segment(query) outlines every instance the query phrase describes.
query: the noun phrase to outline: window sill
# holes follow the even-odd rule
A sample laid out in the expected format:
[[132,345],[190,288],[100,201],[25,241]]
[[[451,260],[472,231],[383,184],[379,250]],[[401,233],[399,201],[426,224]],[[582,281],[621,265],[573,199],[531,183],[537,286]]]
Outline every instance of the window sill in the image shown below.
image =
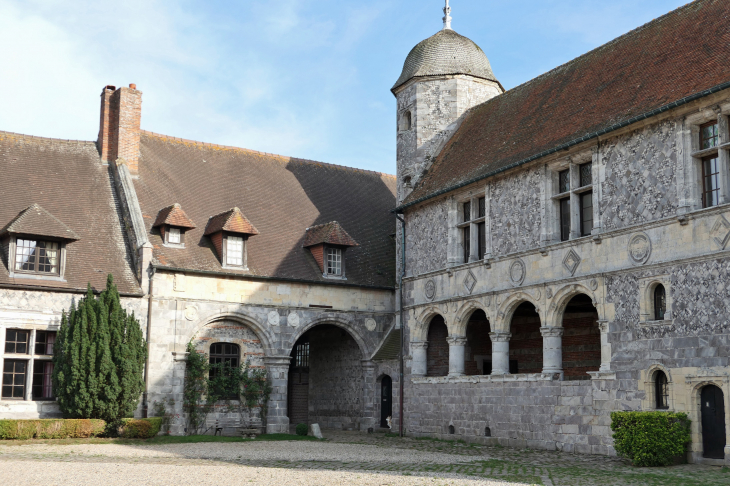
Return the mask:
[[344,276],[339,276],[326,274],[322,274],[323,278],[325,278],[329,280],[340,280],[345,281],[348,279]]
[[163,247],[173,248],[178,249],[183,249],[185,248],[185,244],[183,243],[178,244],[176,243],[163,243]]
[[246,266],[242,266],[226,265],[222,265],[222,268],[228,270],[248,271],[249,271],[249,268]]
[[56,275],[48,274],[50,275],[38,274],[29,274],[13,272],[9,272],[9,277],[15,279],[43,280],[47,281],[66,282],[65,278]]
[[690,155],[695,158],[702,158],[706,156],[715,154],[721,149],[730,149],[730,142],[725,143],[721,144],[714,147],[693,152]]
[[639,322],[639,326],[643,328],[658,327],[662,327],[671,325],[673,323],[673,319],[666,319],[662,320],[650,320]]

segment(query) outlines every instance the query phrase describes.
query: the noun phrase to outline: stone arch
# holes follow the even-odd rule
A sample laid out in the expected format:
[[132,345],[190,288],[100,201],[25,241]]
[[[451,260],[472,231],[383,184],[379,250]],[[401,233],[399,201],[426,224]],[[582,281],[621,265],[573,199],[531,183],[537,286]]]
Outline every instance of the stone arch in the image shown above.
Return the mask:
[[195,338],[206,327],[221,321],[232,321],[247,327],[251,329],[252,331],[259,339],[263,348],[265,356],[271,356],[275,354],[272,346],[273,338],[253,315],[243,310],[235,313],[226,313],[218,314],[199,320],[188,340],[189,341]]
[[531,303],[542,320],[544,316],[538,302],[529,294],[523,291],[519,291],[509,295],[509,297],[500,305],[493,328],[495,332],[510,332],[510,326],[513,315],[518,306],[525,302]]
[[730,383],[725,379],[718,377],[703,377],[705,378],[693,383],[689,396],[690,406],[691,433],[692,437],[691,447],[696,457],[702,457],[704,449],[702,419],[701,396],[702,389],[708,386],[713,385],[719,388],[723,394],[724,400],[726,447],[727,445],[727,438],[730,434],[730,408],[728,405],[728,398],[730,395]]
[[371,355],[370,350],[364,339],[359,333],[353,322],[338,317],[326,316],[320,316],[312,319],[299,329],[297,333],[292,336],[286,344],[287,352],[291,351],[293,347],[300,337],[313,328],[319,325],[333,325],[347,331],[359,347],[361,353],[362,359],[368,359]]
[[413,317],[415,321],[411,328],[411,333],[410,340],[417,342],[426,342],[427,340],[428,328],[431,321],[434,317],[438,315],[444,318],[448,329],[448,321],[442,312],[436,306],[428,306],[420,311],[417,315]]
[[478,310],[482,310],[487,317],[487,319],[491,321],[491,317],[488,311],[489,309],[480,304],[478,301],[472,300],[468,300],[462,304],[462,305],[457,311],[454,321],[450,327],[449,332],[450,336],[465,336],[467,325],[472,314]]
[[548,309],[544,321],[544,326],[561,328],[565,310],[569,302],[576,296],[580,294],[584,294],[591,298],[593,305],[596,309],[600,321],[604,319],[602,306],[600,306],[597,298],[594,292],[590,290],[586,287],[580,284],[570,284],[561,288],[556,292]]
[[659,371],[664,373],[667,379],[669,398],[669,405],[670,409],[673,409],[674,401],[674,384],[671,373],[669,368],[660,363],[655,363],[646,368],[644,379],[645,403],[645,408],[648,410],[654,410],[656,407],[656,388],[655,384],[656,378],[655,374]]

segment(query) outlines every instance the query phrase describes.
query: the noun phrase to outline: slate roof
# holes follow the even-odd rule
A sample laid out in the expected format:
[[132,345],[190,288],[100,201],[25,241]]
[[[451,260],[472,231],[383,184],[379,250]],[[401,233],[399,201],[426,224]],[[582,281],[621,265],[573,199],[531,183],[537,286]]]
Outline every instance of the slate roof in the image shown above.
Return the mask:
[[69,240],[78,240],[79,236],[67,226],[47,211],[37,204],[34,204],[23,210],[0,231],[0,238],[8,234],[28,235],[58,238]]
[[244,215],[238,207],[236,207],[222,213],[211,217],[208,222],[203,235],[210,235],[221,231],[225,231],[235,233],[253,235],[259,235],[258,231]]
[[192,229],[196,227],[192,221],[182,209],[180,204],[176,203],[172,205],[162,209],[158,214],[153,227],[161,226],[166,224],[172,226]]
[[[61,236],[63,227],[67,227],[71,233],[63,237],[79,240],[67,243],[65,282],[9,277],[7,255],[2,253],[0,268],[0,286],[14,285],[85,290],[88,282],[97,290],[105,288],[107,275],[111,273],[120,292],[127,294],[142,294],[134,273],[121,225],[108,166],[101,165],[95,143],[59,140],[29,136],[0,131],[0,226],[5,227],[15,219],[20,229],[55,233],[47,236]],[[18,222],[17,215],[34,204],[46,209],[58,223],[52,224],[46,215],[40,215],[34,210],[27,212],[28,226],[24,217]],[[42,219],[53,227],[47,232],[36,225]]]
[[338,222],[334,221],[329,223],[311,227],[306,229],[305,240],[303,244],[305,248],[324,243],[333,245],[350,246],[359,246],[357,242],[346,232]]
[[[395,286],[395,242],[390,236],[395,227],[395,217],[390,211],[395,204],[396,181],[394,176],[306,160],[178,139],[142,131],[139,178],[133,181],[154,250],[154,257],[158,265],[175,268],[315,281],[333,285],[352,284],[385,287]],[[170,201],[178,201],[193,221],[206,221],[232,207],[238,207],[260,234],[248,240],[248,272],[222,268],[211,241],[200,227],[187,231],[185,248],[164,248],[158,229],[151,229],[160,207],[168,205]],[[337,220],[360,245],[347,250],[347,281],[338,281],[324,278],[311,252],[303,247],[306,228]]]
[[699,0],[673,11],[551,71],[471,109],[457,131],[446,144],[428,172],[404,201],[400,209],[527,162],[640,119],[647,113],[667,109],[686,98],[712,88],[719,89],[730,81],[730,3],[725,0]]
[[381,346],[373,357],[372,359],[376,361],[398,359],[400,354],[401,340],[401,330],[393,328],[385,338]]
[[456,74],[465,74],[497,82],[488,59],[484,52],[471,40],[450,29],[445,29],[422,41],[412,49],[405,60],[402,72],[392,89],[396,89],[414,77]]

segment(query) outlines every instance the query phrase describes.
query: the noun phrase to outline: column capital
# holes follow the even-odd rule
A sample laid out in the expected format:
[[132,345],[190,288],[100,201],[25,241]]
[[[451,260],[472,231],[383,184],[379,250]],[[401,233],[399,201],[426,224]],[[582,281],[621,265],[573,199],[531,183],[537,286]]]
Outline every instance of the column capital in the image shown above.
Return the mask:
[[564,328],[560,327],[549,327],[545,326],[540,328],[540,332],[543,337],[561,337],[564,333]]
[[598,326],[601,333],[607,333],[609,329],[609,321],[607,320],[599,320],[598,322]]
[[265,356],[263,359],[265,365],[270,367],[275,366],[284,366],[288,367],[291,360],[291,356]]
[[464,336],[450,336],[446,338],[447,343],[451,346],[464,346],[467,342],[467,338]]
[[509,341],[511,337],[511,333],[509,332],[490,332],[489,335],[492,342],[507,342]]
[[410,344],[411,349],[424,349],[428,348],[428,342],[422,341],[411,341]]

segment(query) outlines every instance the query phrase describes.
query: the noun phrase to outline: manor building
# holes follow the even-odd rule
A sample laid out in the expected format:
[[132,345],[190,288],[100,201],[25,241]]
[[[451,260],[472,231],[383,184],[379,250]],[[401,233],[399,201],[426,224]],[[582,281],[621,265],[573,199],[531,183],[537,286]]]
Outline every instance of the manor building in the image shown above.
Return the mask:
[[[730,309],[730,128],[729,6],[722,0],[696,0],[516,88],[504,90],[483,50],[453,30],[447,1],[443,29],[417,45],[408,55],[396,83],[397,177],[322,163],[180,139],[140,130],[142,93],[134,87],[102,90],[99,138],[96,142],[68,142],[0,132],[0,243],[0,338],[3,379],[0,417],[42,416],[56,413],[49,384],[49,357],[61,312],[90,285],[99,290],[112,272],[127,305],[141,319],[150,347],[145,404],[172,397],[180,408],[188,341],[215,362],[223,360],[266,367],[273,384],[266,429],[279,433],[300,422],[364,431],[390,425],[409,434],[584,453],[613,455],[609,413],[616,410],[667,410],[687,413],[692,421],[691,461],[730,465]],[[181,419],[172,432],[184,433]]]

